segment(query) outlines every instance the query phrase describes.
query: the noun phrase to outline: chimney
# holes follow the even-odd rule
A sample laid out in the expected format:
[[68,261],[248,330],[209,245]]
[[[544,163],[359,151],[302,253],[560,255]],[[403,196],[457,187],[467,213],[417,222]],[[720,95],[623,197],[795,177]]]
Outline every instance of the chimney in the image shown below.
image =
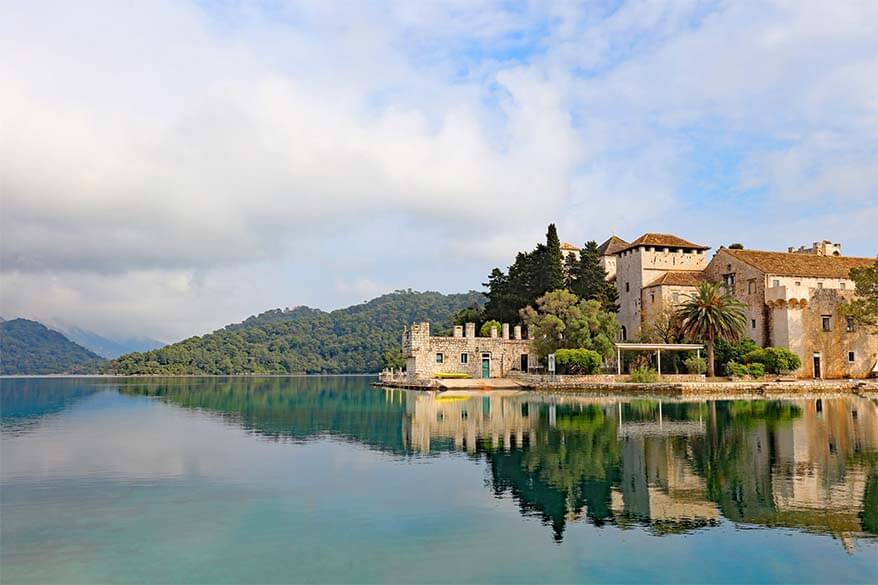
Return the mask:
[[465,328],[466,334],[464,335],[468,338],[475,338],[476,335],[475,330],[475,323],[473,322],[469,322],[465,324]]
[[522,338],[522,329],[521,325],[515,325],[513,331],[514,339],[519,340],[523,339]]
[[455,325],[453,329],[453,337],[456,338],[462,338],[463,336],[463,326],[459,325]]
[[502,338],[508,340],[509,338],[510,332],[510,328],[508,323],[503,323],[502,326]]

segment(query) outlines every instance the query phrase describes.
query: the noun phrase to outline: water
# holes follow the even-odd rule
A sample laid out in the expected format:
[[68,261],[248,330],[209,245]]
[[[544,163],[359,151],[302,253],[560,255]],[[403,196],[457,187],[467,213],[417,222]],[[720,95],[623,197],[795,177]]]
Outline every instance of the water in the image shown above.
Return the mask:
[[371,388],[368,377],[144,380],[56,379],[0,380],[0,579],[3,583],[244,582],[876,582],[878,568],[878,401],[856,397],[786,401],[676,401],[593,399],[530,393],[434,394]]

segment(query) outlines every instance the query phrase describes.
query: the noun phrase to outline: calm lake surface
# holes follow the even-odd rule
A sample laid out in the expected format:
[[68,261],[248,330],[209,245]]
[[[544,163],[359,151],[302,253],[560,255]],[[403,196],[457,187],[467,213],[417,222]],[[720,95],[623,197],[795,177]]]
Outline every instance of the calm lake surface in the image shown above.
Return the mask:
[[878,401],[855,397],[785,401],[677,401],[593,399],[532,393],[430,393],[372,388],[370,378],[188,379],[159,380],[55,379],[0,380],[0,579],[3,583],[184,582],[218,583],[239,582],[876,582],[878,570]]

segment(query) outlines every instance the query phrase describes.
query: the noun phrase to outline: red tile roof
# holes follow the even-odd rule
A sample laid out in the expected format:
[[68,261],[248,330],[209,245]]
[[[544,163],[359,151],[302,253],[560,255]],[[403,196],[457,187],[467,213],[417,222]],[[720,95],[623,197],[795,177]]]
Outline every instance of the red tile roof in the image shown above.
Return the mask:
[[568,250],[577,251],[580,249],[573,244],[568,242],[563,242],[559,247],[563,250]]
[[615,235],[614,234],[597,248],[601,256],[606,256],[613,255],[628,246],[628,243]]
[[697,287],[702,281],[702,275],[700,272],[686,271],[670,271],[665,273],[656,280],[644,286],[644,288],[659,286],[684,286]]
[[853,268],[869,266],[875,262],[875,258],[865,258],[841,256],[822,256],[814,254],[809,254],[720,248],[722,250],[768,275],[837,278],[849,278],[849,272]]
[[627,250],[637,248],[643,246],[655,247],[682,248],[692,250],[707,250],[709,247],[693,243],[672,234],[646,233],[641,236],[619,251]]

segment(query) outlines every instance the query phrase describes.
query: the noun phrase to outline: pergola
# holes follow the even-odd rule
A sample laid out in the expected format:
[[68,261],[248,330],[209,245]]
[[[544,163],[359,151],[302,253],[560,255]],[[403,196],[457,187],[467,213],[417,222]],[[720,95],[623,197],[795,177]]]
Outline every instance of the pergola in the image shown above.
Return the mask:
[[701,344],[676,344],[654,343],[616,343],[615,345],[617,352],[617,374],[621,375],[622,363],[621,357],[623,351],[655,351],[657,356],[657,369],[660,375],[661,369],[661,351],[689,351],[696,350],[700,359],[700,351],[705,347]]

